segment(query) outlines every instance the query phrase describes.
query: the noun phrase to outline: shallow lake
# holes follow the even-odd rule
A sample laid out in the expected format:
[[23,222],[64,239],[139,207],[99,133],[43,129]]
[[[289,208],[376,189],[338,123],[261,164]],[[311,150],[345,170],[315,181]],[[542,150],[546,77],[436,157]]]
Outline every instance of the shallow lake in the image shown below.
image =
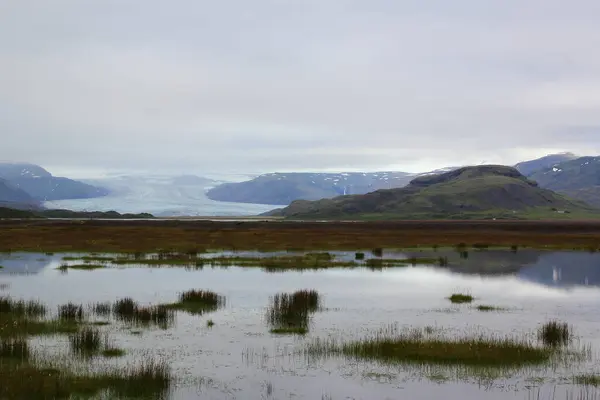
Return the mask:
[[[128,351],[126,357],[101,362],[118,366],[149,354],[167,359],[178,380],[169,397],[173,399],[532,399],[600,398],[600,388],[572,384],[574,375],[600,373],[599,357],[595,357],[600,345],[600,253],[537,251],[524,249],[515,252],[496,250],[470,251],[467,257],[453,251],[423,252],[384,251],[384,257],[421,257],[446,255],[450,262],[446,267],[421,265],[373,270],[361,268],[269,273],[259,268],[218,268],[188,269],[181,267],[154,268],[137,266],[113,267],[91,271],[79,270],[58,271],[64,254],[53,255],[18,253],[0,255],[0,295],[26,299],[39,299],[55,311],[58,305],[70,302],[88,304],[130,297],[142,304],[175,303],[179,293],[191,289],[207,289],[227,297],[224,308],[200,316],[177,312],[175,324],[167,329],[147,328],[140,335],[131,328],[115,322],[102,328],[118,346]],[[555,319],[572,325],[578,346],[591,346],[590,358],[567,366],[533,367],[489,379],[462,373],[458,368],[392,365],[334,357],[307,357],[302,350],[316,338],[360,339],[380,329],[394,325],[401,329],[430,327],[450,337],[471,335],[531,337],[543,323]],[[302,289],[317,290],[321,298],[321,309],[311,314],[309,332],[304,336],[271,334],[265,316],[272,296],[281,292],[289,293]],[[32,343],[42,351],[68,354],[65,338],[58,336],[31,339]],[[458,292],[471,294],[476,298],[472,304],[452,305],[447,297]],[[502,307],[502,311],[480,312],[475,307],[482,304]],[[336,253],[339,258],[352,258],[355,253]],[[213,327],[206,326],[209,319],[215,322]]]

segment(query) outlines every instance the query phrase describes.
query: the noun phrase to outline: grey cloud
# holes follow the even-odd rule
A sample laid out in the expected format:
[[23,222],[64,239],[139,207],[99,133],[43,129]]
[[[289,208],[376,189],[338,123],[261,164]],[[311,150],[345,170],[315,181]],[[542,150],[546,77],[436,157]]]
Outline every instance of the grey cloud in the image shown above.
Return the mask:
[[591,135],[556,134],[571,126],[600,126],[600,54],[600,5],[591,0],[565,2],[561,0],[495,1],[327,1],[228,0],[219,2],[183,0],[170,2],[121,0],[26,0],[0,3],[0,131],[5,138],[1,156],[49,165],[67,166],[248,171],[327,169],[413,169],[489,161],[511,163],[549,151],[600,152],[600,143]]

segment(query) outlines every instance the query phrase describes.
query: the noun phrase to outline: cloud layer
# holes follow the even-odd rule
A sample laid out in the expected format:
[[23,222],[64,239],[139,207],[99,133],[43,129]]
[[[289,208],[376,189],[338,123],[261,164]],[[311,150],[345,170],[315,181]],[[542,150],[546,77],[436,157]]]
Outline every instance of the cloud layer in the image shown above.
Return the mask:
[[381,169],[420,170],[458,164],[488,162],[510,163],[554,151],[570,150],[584,154],[600,154],[600,3],[590,0],[566,2],[562,0],[443,1],[275,0],[172,1],[94,0],[21,0],[0,3],[0,130],[3,144],[0,159],[25,160],[51,166],[100,168],[191,169],[195,172],[342,169]]

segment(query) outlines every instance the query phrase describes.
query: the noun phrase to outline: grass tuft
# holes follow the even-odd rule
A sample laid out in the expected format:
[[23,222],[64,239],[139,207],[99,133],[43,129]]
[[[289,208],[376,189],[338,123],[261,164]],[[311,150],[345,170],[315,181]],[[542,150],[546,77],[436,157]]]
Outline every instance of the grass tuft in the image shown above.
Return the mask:
[[454,304],[458,304],[471,303],[474,299],[474,297],[470,295],[464,294],[456,293],[451,295],[448,299]]
[[46,306],[41,302],[34,300],[27,301],[21,300],[14,300],[10,297],[6,296],[0,296],[0,316],[3,314],[10,314],[14,317],[36,318],[45,316],[47,312]]
[[212,328],[215,324],[213,320],[211,319],[210,318],[207,322],[207,327]]
[[30,353],[28,343],[25,339],[21,338],[9,338],[5,339],[0,339],[0,363],[4,359],[8,358],[12,359],[23,360],[28,360]]
[[267,322],[271,327],[271,333],[276,333],[280,334],[289,333],[297,333],[301,331],[307,334],[309,323],[310,315],[318,310],[320,306],[320,296],[318,292],[314,290],[301,290],[291,294],[285,293],[276,294],[271,300],[271,304],[267,312]]
[[73,303],[66,303],[68,304],[58,306],[58,316],[60,320],[82,322],[84,319],[84,313],[82,305],[77,305]]
[[557,321],[549,321],[541,326],[538,331],[538,338],[547,346],[555,347],[560,346],[567,345],[571,341],[572,335],[571,331],[567,323],[561,323]]
[[275,334],[281,334],[285,335],[290,334],[304,335],[308,333],[308,328],[304,327],[282,327],[278,328],[270,329],[270,333]]
[[224,306],[226,301],[225,297],[211,291],[205,290],[191,290],[179,294],[179,302],[176,303],[161,305],[167,309],[184,311],[196,315],[201,315],[205,313],[215,311]]
[[102,356],[106,358],[113,358],[122,357],[126,355],[126,351],[122,349],[111,347],[104,349],[101,353]]
[[97,264],[76,264],[70,265],[66,264],[62,264],[58,269],[62,271],[65,271],[70,269],[75,270],[88,270],[88,271],[100,269],[105,269],[107,265]]
[[88,327],[84,327],[82,330],[69,336],[69,340],[72,352],[79,356],[86,357],[90,357],[97,354],[99,352],[101,345],[101,335],[98,329]]

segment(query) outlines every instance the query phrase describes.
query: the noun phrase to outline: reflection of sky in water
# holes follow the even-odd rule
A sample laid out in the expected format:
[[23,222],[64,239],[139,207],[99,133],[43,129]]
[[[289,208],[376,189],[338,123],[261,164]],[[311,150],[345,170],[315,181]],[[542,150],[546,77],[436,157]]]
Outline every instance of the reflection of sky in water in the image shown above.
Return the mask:
[[[473,384],[451,382],[440,385],[414,378],[414,372],[366,363],[354,363],[329,360],[307,364],[303,358],[293,353],[312,337],[329,337],[358,338],[391,322],[407,327],[437,326],[446,328],[451,336],[473,332],[519,335],[532,332],[544,321],[555,318],[572,323],[582,341],[600,349],[600,318],[597,311],[600,299],[600,282],[593,273],[600,260],[598,254],[555,252],[491,252],[472,252],[466,261],[450,255],[451,267],[411,267],[371,271],[363,269],[268,273],[256,268],[207,268],[195,271],[178,268],[113,268],[105,270],[58,272],[61,255],[17,254],[0,256],[0,265],[7,267],[0,274],[0,283],[10,283],[10,287],[3,291],[15,297],[34,297],[47,302],[55,309],[57,304],[68,302],[112,301],[120,297],[130,296],[143,303],[172,302],[179,292],[192,288],[213,290],[227,296],[227,307],[201,318],[178,313],[176,328],[167,331],[151,330],[138,337],[121,330],[111,333],[118,344],[136,354],[152,351],[167,356],[180,377],[205,377],[212,383],[202,387],[201,398],[222,399],[265,398],[265,384],[271,381],[275,398],[320,399],[323,393],[333,398],[396,399],[400,398],[423,399],[439,398],[474,399],[527,399],[528,392],[506,391],[507,386],[523,390],[527,383],[522,375],[504,380],[488,391]],[[270,336],[264,320],[265,309],[272,294],[309,288],[318,290],[323,297],[324,311],[314,314],[310,333],[306,339]],[[481,313],[468,306],[452,306],[445,297],[456,291],[469,292],[476,297],[475,304],[486,304],[509,308],[506,312]],[[584,364],[568,371],[533,371],[528,374],[537,377],[570,377],[578,371],[595,372],[598,365]],[[179,390],[174,397],[178,399],[198,398],[197,389],[189,386]],[[561,268],[563,281],[553,282],[554,268]],[[555,398],[561,400],[569,385],[560,387]],[[217,325],[212,329],[206,329],[207,318],[213,319]],[[545,384],[540,398],[551,392],[551,384]],[[19,274],[26,266],[32,274]],[[53,339],[42,339],[41,343],[51,344]],[[523,262],[519,268],[514,268],[517,261]],[[371,372],[379,374],[377,378],[367,374]],[[590,285],[582,285],[586,277]],[[423,378],[417,369],[416,378]]]

